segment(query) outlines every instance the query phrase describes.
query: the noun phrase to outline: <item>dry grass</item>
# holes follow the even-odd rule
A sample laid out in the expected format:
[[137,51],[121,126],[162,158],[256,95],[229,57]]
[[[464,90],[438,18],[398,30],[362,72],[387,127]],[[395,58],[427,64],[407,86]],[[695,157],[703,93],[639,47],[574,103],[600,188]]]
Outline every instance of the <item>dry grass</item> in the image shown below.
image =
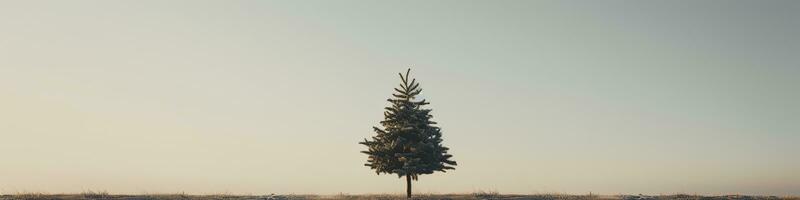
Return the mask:
[[[24,193],[0,196],[0,200],[83,200],[87,199],[110,200],[404,200],[405,196],[399,195],[380,194],[360,195],[354,195],[344,194],[323,196],[321,195],[249,195],[245,196],[224,194],[206,195],[168,194],[124,195],[109,194],[106,192],[95,192],[90,191],[78,194],[58,194]],[[713,196],[685,195],[683,194],[673,195],[660,195],[656,196],[638,195],[584,195],[550,194],[516,195],[504,194],[500,194],[496,192],[485,192],[481,191],[470,194],[416,194],[413,199],[457,200],[490,200],[494,199],[501,200],[800,200],[798,197],[757,196],[737,195]]]

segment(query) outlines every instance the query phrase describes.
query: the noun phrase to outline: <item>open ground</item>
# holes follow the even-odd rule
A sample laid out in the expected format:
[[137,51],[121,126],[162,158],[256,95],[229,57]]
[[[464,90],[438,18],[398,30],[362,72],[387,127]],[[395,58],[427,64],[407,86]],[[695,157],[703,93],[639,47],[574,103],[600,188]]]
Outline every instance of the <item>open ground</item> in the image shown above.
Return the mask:
[[[223,194],[211,195],[166,194],[130,195],[117,195],[105,193],[58,194],[21,193],[22,194],[0,195],[0,200],[15,200],[19,199],[32,200],[75,200],[92,199],[115,200],[211,200],[381,200],[406,199],[404,195],[396,194],[385,194],[351,195],[346,194],[332,195],[230,195]],[[710,196],[681,194],[667,195],[581,195],[555,194],[538,194],[522,195],[487,193],[474,193],[470,194],[423,194],[415,195],[412,199],[459,200],[490,200],[494,199],[501,200],[800,200],[800,197],[792,196],[765,196],[743,195],[730,195]]]

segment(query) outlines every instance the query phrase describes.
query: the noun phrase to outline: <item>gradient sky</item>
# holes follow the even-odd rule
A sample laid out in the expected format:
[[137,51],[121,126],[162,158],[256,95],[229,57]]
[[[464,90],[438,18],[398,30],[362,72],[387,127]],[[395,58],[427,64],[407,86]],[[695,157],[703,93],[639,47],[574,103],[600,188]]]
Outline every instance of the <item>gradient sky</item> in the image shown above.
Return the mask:
[[490,191],[516,193],[739,194],[800,195],[800,1],[705,1],[256,1],[3,1],[0,5],[0,193],[107,191],[113,193],[230,193],[253,194],[286,193],[403,193],[405,181],[393,175],[377,175],[366,166],[359,141],[374,134],[371,130],[382,118],[383,107],[399,80],[396,74],[410,67],[443,130],[445,142],[459,165],[455,171],[420,177],[414,191],[436,193]]

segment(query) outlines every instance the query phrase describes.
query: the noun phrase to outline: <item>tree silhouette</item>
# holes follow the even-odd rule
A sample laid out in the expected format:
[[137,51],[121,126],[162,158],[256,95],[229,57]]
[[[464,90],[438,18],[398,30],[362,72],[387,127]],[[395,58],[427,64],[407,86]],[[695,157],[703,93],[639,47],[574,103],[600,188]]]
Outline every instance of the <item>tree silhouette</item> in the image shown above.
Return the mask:
[[365,139],[360,144],[367,145],[368,151],[361,151],[369,156],[366,165],[375,170],[377,174],[397,174],[399,178],[406,177],[407,187],[407,198],[411,198],[411,180],[418,180],[418,175],[425,174],[431,174],[437,171],[454,170],[457,163],[449,159],[453,156],[447,153],[449,148],[442,145],[441,128],[434,126],[436,122],[432,121],[431,109],[423,109],[422,106],[430,104],[424,100],[415,101],[415,97],[420,94],[421,89],[415,79],[409,80],[410,68],[405,75],[399,73],[402,82],[399,88],[394,89],[396,93],[392,94],[393,98],[387,100],[393,105],[385,108],[384,119],[380,123],[384,128],[372,127],[377,134],[370,140]]

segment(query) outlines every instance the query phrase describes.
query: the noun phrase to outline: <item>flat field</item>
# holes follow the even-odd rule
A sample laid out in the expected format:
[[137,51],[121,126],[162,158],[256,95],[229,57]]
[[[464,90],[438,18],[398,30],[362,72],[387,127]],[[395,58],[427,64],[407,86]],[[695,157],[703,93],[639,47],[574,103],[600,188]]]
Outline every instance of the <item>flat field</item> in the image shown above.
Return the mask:
[[[326,196],[322,195],[197,195],[175,194],[133,195],[117,195],[102,193],[72,194],[41,194],[27,193],[23,194],[4,195],[0,196],[0,200],[15,200],[19,199],[30,200],[75,200],[92,199],[115,200],[402,200],[407,199],[402,195],[377,194],[371,195],[330,195]],[[495,199],[500,200],[800,200],[800,197],[792,196],[759,196],[737,195],[710,196],[690,195],[676,194],[678,195],[658,195],[654,196],[642,195],[578,195],[556,194],[510,195],[512,194],[477,193],[475,194],[421,194],[414,196],[414,199],[435,200],[491,200]]]

